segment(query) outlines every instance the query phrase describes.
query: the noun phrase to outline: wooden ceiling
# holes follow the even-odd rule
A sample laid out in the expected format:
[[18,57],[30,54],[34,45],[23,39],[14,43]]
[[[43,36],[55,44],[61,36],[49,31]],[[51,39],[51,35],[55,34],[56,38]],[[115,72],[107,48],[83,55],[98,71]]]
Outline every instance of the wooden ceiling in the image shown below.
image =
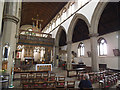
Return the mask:
[[66,2],[24,2],[22,3],[22,7],[21,22],[21,26],[24,25],[29,25],[27,24],[32,25],[32,22],[33,24],[32,18],[37,18],[37,14],[40,15],[38,17],[41,21],[42,20],[44,21],[42,22],[41,23],[42,30],[56,15],[65,5],[66,4],[68,3]]

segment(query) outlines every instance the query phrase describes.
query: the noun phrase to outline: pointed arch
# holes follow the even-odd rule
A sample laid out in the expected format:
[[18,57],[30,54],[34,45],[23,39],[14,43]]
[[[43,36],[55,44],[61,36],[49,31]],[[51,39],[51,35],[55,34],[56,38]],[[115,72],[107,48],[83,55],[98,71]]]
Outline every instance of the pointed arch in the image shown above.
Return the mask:
[[61,33],[63,30],[66,34],[66,31],[64,27],[62,26],[60,26],[57,32],[55,39],[55,46],[59,46],[59,42]]
[[91,27],[90,34],[94,33],[98,33],[98,26],[101,15],[106,6],[110,1],[111,0],[106,0],[106,2],[102,2],[102,0],[100,0],[100,1],[96,7],[92,16],[91,23]]
[[86,25],[87,23],[88,29],[90,28],[90,24],[88,20],[84,15],[80,14],[79,15],[78,13],[74,15],[73,19],[72,19],[68,29],[67,38],[67,42],[72,41],[72,37],[74,29],[75,26],[78,20],[79,19],[83,19],[81,20],[85,21]]

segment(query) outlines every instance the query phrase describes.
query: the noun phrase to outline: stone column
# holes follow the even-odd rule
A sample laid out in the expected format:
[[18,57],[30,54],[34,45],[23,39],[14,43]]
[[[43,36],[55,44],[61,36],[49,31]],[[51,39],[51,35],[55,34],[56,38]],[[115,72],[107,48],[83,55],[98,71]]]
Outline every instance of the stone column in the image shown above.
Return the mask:
[[[118,37],[117,35],[118,41],[118,48],[120,51],[120,31],[118,31]],[[118,55],[118,69],[120,69],[120,57]]]
[[[0,75],[2,75],[2,71],[1,73],[2,69],[2,43],[1,38],[2,38],[0,34]],[[2,90],[2,83],[0,83],[0,90]],[[0,78],[0,82],[2,79],[3,78]]]
[[71,59],[72,61],[71,54],[71,49],[72,41],[68,41],[67,44],[67,68],[68,70],[72,69],[72,62]]
[[[0,11],[0,75],[2,75],[2,71],[1,73],[2,67],[2,20],[4,7],[4,0],[3,0],[1,1],[0,2],[0,8],[1,6]],[[0,90],[2,90],[2,83],[0,83]],[[2,79],[3,78],[0,78],[0,82]]]
[[58,67],[59,63],[59,46],[55,46],[55,52],[54,63],[55,67]]
[[98,34],[91,34],[89,35],[90,37],[91,42],[90,40],[91,44],[91,56],[92,54],[91,59],[92,67],[92,71],[98,71],[99,70],[98,63],[98,56],[97,43],[97,38]]
[[13,57],[13,51],[17,50],[16,49],[16,37],[15,39],[16,34],[17,22],[18,24],[19,20],[16,16],[17,12],[18,14],[17,9],[17,3],[19,2],[5,2],[5,10],[3,11],[5,11],[3,19],[4,20],[3,33],[2,38],[3,38],[2,42],[2,46],[4,46],[7,42],[9,45],[10,49],[8,59],[7,71],[11,76],[11,69],[13,65],[13,60],[12,55]]
[[55,52],[55,46],[53,46],[53,58],[52,62],[53,68],[55,65],[55,61],[56,57]]

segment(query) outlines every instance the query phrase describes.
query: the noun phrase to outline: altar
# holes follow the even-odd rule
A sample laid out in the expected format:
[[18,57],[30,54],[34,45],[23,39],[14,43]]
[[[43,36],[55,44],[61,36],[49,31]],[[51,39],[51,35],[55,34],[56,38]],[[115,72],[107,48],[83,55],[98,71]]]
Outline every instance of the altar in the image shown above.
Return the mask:
[[36,64],[36,71],[52,71],[52,64]]

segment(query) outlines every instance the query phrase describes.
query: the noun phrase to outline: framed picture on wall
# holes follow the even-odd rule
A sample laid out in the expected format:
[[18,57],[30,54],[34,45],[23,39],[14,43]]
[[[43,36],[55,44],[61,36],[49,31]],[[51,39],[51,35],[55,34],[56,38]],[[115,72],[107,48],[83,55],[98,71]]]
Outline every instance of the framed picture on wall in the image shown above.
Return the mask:
[[89,57],[91,57],[91,51],[87,51],[88,58]]
[[114,56],[120,56],[120,52],[119,49],[113,49]]

